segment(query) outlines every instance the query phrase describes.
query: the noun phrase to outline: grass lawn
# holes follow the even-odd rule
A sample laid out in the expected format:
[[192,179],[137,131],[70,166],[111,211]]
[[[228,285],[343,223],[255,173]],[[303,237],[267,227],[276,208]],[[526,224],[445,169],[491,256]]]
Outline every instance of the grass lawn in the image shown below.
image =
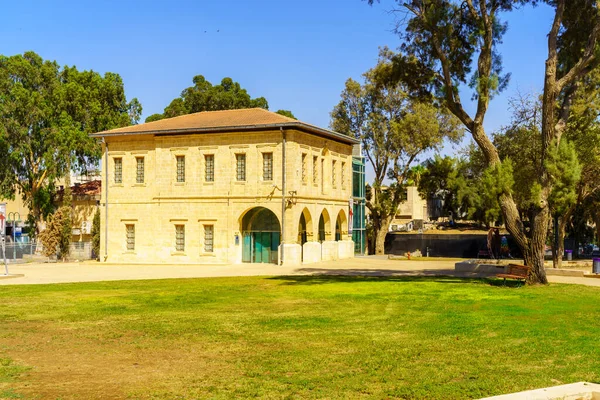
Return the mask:
[[514,288],[491,285],[485,281],[444,278],[304,277],[264,278],[252,277],[16,286],[3,286],[0,291],[0,398],[50,399],[137,398],[145,399],[232,398],[370,398],[467,399],[579,381],[600,382],[600,288],[571,285]]

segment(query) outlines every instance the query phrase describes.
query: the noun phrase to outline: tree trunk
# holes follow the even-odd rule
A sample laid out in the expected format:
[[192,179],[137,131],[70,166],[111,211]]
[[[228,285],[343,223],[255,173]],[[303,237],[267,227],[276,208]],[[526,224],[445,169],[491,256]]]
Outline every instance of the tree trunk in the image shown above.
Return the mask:
[[554,264],[554,268],[562,268],[562,262],[564,251],[564,240],[566,232],[566,228],[570,214],[559,217],[558,228],[558,242],[556,248],[557,258],[556,256],[556,261]]
[[500,196],[499,200],[507,229],[515,240],[524,257],[525,265],[530,266],[532,269],[527,281],[530,284],[540,283],[547,284],[547,280],[544,266],[545,244],[548,226],[549,211],[547,206],[538,210],[532,219],[531,224],[531,228],[529,237],[527,237],[515,203],[511,195],[504,195]]
[[537,283],[544,284],[548,283],[546,275],[544,263],[545,255],[545,248],[548,226],[549,212],[548,207],[544,207],[535,214],[531,223],[531,236],[529,240],[529,245],[527,249],[524,253],[524,257],[525,265],[529,266],[532,268],[527,281],[530,284],[535,284]]
[[386,236],[389,231],[389,227],[391,223],[392,218],[390,217],[380,219],[378,229],[375,230],[375,255],[385,255],[385,240]]

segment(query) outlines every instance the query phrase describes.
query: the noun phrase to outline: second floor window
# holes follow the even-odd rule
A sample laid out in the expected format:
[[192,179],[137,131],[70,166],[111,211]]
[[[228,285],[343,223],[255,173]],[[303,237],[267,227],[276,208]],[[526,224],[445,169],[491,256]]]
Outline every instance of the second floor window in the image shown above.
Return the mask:
[[211,155],[205,155],[205,181],[208,182],[213,182],[214,180],[214,155],[210,154]]
[[122,183],[122,158],[115,158],[114,161],[114,182],[118,184]]
[[313,176],[313,184],[317,184],[318,182],[318,156],[313,156],[313,164],[312,168]]
[[144,169],[145,165],[144,164],[144,158],[139,156],[136,160],[137,167],[136,170],[136,183],[144,183]]
[[263,180],[266,181],[271,181],[273,178],[273,153],[263,153]]
[[341,185],[344,190],[346,187],[346,164],[347,163],[343,162],[341,164]]
[[301,160],[302,166],[301,164],[302,172],[302,183],[305,184],[307,183],[307,164],[306,166],[307,160],[307,154],[303,153],[302,156]]
[[335,188],[337,184],[336,176],[337,174],[337,164],[335,160],[333,161],[332,162],[332,186]]
[[185,157],[183,156],[177,156],[176,158],[177,172],[177,182],[185,182]]
[[236,177],[237,181],[245,181],[246,179],[246,155],[244,154],[236,154]]

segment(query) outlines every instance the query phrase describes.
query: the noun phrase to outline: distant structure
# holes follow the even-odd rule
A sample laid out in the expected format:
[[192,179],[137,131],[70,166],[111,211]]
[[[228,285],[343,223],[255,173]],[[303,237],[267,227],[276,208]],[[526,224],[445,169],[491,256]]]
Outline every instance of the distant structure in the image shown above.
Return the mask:
[[390,231],[409,231],[421,229],[423,228],[422,223],[430,219],[428,212],[428,201],[421,197],[416,186],[408,186],[406,195],[407,199],[399,205],[398,210],[390,225]]

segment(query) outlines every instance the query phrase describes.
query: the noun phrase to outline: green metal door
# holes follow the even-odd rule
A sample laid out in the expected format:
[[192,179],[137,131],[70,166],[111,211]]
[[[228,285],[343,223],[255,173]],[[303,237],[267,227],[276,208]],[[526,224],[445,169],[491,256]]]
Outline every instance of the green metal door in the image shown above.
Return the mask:
[[251,233],[247,232],[243,232],[243,250],[242,261],[245,262],[251,262],[252,258],[252,237]]

